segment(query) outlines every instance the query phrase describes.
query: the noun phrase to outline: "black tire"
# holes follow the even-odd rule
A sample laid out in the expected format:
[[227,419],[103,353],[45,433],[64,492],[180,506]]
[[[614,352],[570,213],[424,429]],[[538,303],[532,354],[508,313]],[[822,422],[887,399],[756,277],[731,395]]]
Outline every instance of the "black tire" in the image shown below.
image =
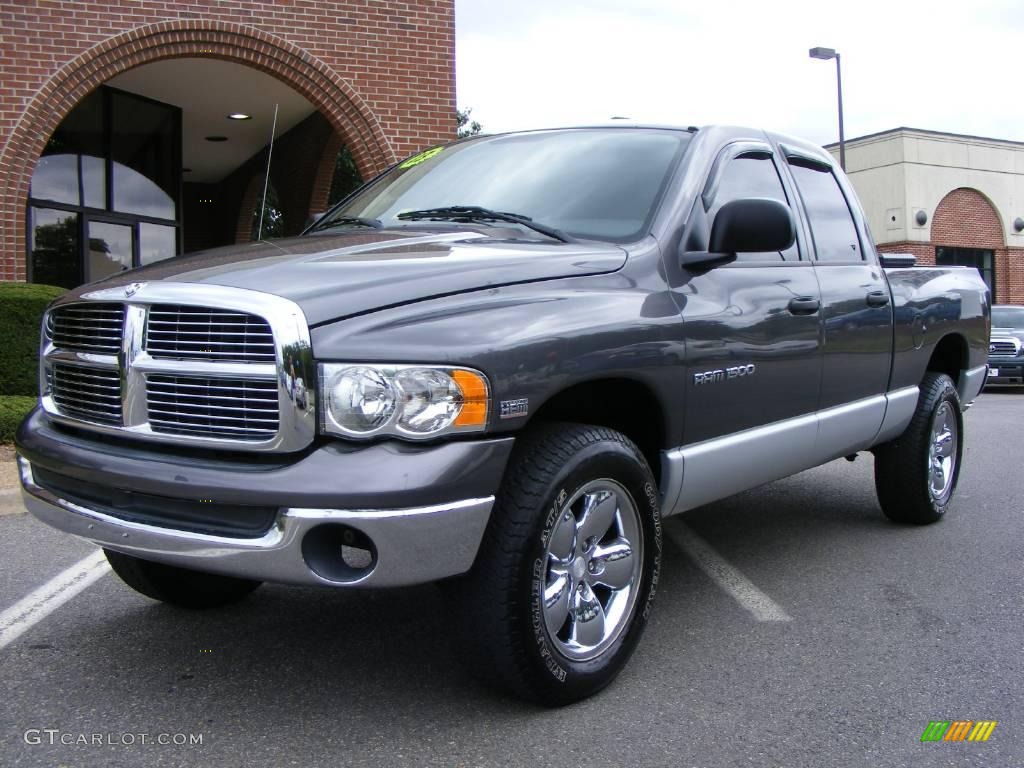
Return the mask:
[[[951,379],[946,374],[928,373],[921,383],[918,404],[910,424],[900,437],[875,449],[875,482],[877,495],[884,514],[895,522],[919,525],[933,523],[941,519],[946,512],[955,491],[961,466],[963,425],[962,411],[957,391]],[[931,450],[935,441],[933,434],[939,419],[947,419],[956,429],[951,431],[953,444],[948,450],[953,465],[942,475],[945,479],[941,484],[933,470]]]
[[[530,431],[519,437],[473,570],[452,584],[452,605],[472,670],[485,682],[547,706],[562,706],[595,694],[613,680],[633,653],[647,621],[658,580],[662,547],[659,499],[652,473],[640,451],[627,437],[608,428],[554,423]],[[553,577],[552,563],[563,569],[566,618],[560,630],[550,631],[542,592]],[[588,651],[578,645],[574,651],[589,658],[569,658],[570,644],[597,625],[607,634]],[[598,582],[629,572],[628,586],[616,590]],[[556,540],[568,543],[563,530],[572,530],[568,557],[555,559]],[[626,541],[631,552],[616,564],[605,554]],[[603,535],[591,536],[611,509],[606,501],[614,507],[612,522]],[[590,530],[583,527],[587,510],[601,510],[592,514]],[[601,602],[600,618],[590,622],[598,611],[594,600]]]
[[193,609],[204,609],[218,607],[241,600],[260,586],[261,582],[186,569],[142,559],[110,550],[104,549],[104,553],[114,572],[124,583],[144,596],[181,607]]

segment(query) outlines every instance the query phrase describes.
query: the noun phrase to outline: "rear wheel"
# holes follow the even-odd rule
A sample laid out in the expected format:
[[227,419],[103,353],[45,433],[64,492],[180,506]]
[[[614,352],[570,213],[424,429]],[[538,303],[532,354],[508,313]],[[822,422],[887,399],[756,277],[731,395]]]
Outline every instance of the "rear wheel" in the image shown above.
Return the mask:
[[952,381],[946,374],[928,373],[922,382],[917,408],[909,426],[899,438],[875,449],[875,475],[877,495],[884,513],[892,520],[903,523],[924,524],[936,522],[944,515],[954,494],[959,475],[962,452],[963,419],[958,394]]
[[104,553],[114,572],[124,583],[144,596],[181,607],[196,609],[213,608],[239,601],[260,586],[261,582],[186,569],[142,559],[110,550],[104,549]]
[[456,616],[469,649],[469,658],[481,679],[546,705],[562,705],[590,696],[610,684],[632,654],[647,620],[657,581],[662,546],[658,498],[651,472],[636,446],[620,433],[605,428],[574,425],[551,425],[520,438],[473,570],[454,585]]

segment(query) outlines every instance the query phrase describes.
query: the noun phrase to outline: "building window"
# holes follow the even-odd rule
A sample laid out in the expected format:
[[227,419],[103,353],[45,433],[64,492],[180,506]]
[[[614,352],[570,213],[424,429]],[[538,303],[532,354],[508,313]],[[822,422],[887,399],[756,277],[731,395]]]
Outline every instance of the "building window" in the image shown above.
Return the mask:
[[940,266],[966,266],[976,268],[989,289],[994,301],[996,293],[994,262],[994,251],[985,249],[962,248],[938,246],[936,250],[936,264]]
[[73,109],[50,138],[33,175],[29,194],[28,259],[30,281],[70,288],[176,255],[180,251],[181,109],[102,85]]

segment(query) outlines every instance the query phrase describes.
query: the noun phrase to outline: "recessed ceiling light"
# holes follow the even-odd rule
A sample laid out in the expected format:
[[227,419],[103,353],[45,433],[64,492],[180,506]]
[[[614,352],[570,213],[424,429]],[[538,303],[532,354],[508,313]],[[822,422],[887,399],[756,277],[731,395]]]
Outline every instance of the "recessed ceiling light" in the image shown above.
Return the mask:
[[233,113],[228,115],[228,119],[235,120],[249,120],[253,117],[251,115],[243,113]]
[[211,142],[224,142],[229,139],[225,136],[214,135],[212,136],[206,136],[204,140]]

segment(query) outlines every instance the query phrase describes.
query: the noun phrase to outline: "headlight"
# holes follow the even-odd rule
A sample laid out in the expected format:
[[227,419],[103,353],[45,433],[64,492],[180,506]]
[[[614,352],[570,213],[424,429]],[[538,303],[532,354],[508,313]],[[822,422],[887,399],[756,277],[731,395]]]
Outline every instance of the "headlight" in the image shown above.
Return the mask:
[[321,399],[321,427],[323,432],[358,438],[388,435],[416,439],[425,439],[453,433],[481,431],[486,427],[489,395],[488,381],[481,373],[465,368],[441,366],[322,363],[320,367]]

